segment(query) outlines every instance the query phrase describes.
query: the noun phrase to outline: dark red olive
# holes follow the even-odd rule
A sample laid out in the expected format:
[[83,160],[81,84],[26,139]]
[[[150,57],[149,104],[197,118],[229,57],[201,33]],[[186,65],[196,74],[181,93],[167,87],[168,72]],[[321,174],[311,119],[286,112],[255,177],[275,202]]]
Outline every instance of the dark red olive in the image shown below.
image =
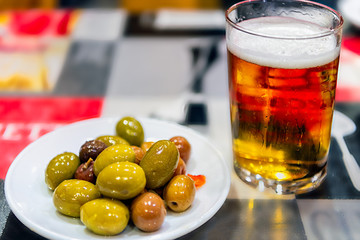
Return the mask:
[[80,165],[76,171],[74,176],[76,179],[83,180],[90,182],[95,184],[96,180],[96,178],[94,172],[94,161],[90,158],[87,162]]
[[98,155],[106,148],[108,147],[105,143],[99,140],[89,140],[91,141],[87,141],[81,146],[79,154],[80,161],[84,163],[85,162],[87,162],[89,158],[92,158],[94,161]]

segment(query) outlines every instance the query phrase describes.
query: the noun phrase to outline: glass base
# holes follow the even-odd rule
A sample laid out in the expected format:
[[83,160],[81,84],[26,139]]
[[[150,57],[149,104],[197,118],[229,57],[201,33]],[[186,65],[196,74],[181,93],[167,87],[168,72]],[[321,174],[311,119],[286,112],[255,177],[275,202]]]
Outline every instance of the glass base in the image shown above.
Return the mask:
[[240,168],[235,167],[235,171],[242,181],[256,188],[260,191],[264,191],[266,187],[267,188],[274,190],[276,194],[282,195],[289,194],[299,194],[309,192],[317,188],[324,180],[326,176],[327,172],[326,165],[322,170],[313,176],[309,178],[305,178],[297,180],[291,181],[279,181],[271,179],[267,179],[257,174],[255,175],[246,169]]

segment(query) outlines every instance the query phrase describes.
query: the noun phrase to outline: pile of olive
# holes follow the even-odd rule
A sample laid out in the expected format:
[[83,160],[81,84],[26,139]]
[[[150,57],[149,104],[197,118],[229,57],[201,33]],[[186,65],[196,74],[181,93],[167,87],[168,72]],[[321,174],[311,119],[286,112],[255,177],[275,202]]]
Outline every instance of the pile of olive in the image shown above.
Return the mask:
[[149,232],[158,230],[164,221],[168,209],[177,212],[185,211],[191,206],[195,196],[196,188],[193,179],[186,174],[186,164],[190,157],[191,147],[189,143],[184,137],[176,136],[168,140],[160,140],[156,142],[144,142],[144,131],[139,121],[131,117],[123,117],[116,125],[116,135],[100,136],[93,140],[85,142],[80,148],[79,155],[69,152],[62,153],[54,157],[48,164],[45,175],[45,182],[53,192],[53,203],[57,210],[62,214],[73,217],[80,217],[81,222],[94,233],[102,235],[114,235],[124,231],[130,219],[136,227],[143,231]]

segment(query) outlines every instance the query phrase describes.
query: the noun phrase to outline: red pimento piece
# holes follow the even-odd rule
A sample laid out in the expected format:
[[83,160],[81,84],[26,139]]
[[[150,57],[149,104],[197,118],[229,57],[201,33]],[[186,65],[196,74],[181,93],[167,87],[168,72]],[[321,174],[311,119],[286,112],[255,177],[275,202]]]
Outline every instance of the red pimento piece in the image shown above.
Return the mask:
[[195,182],[195,186],[197,190],[198,189],[203,186],[206,182],[206,178],[205,175],[196,175],[186,174]]

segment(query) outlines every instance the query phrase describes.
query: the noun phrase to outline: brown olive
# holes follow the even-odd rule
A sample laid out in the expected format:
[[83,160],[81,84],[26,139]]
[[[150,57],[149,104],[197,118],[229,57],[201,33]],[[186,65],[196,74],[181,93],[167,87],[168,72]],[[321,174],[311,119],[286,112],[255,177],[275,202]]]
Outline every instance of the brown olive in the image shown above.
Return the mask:
[[165,202],[170,209],[176,212],[180,212],[184,211],[190,207],[195,197],[196,190],[194,181],[186,175],[178,175],[173,177],[166,187],[164,191],[164,198]]
[[149,148],[155,143],[151,141],[149,142],[143,142],[141,145],[141,147],[145,153],[146,153]]
[[183,162],[182,158],[179,158],[179,162],[178,163],[177,168],[176,168],[173,176],[180,175],[185,175],[186,173],[186,165],[184,161]]
[[135,155],[135,163],[138,164],[139,164],[143,157],[144,157],[145,153],[143,149],[139,147],[135,146],[131,146],[131,147],[134,151]]
[[154,193],[150,192],[145,192],[134,199],[131,206],[131,216],[132,220],[136,227],[143,231],[148,232],[156,231],[161,227],[164,221],[166,214],[166,209],[163,201],[161,197]]
[[95,184],[96,180],[96,178],[94,172],[94,162],[92,158],[90,158],[87,162],[80,165],[76,171],[74,176],[76,179],[88,181]]
[[180,156],[184,161],[186,164],[188,160],[189,160],[191,152],[191,146],[187,139],[181,136],[175,136],[170,139],[170,141],[174,142],[179,151],[180,155]]
[[160,197],[163,196],[163,192],[165,187],[158,187],[160,188],[152,189],[148,190],[148,191],[156,194],[160,196]]
[[91,141],[87,141],[81,146],[79,156],[81,162],[87,162],[89,158],[91,158],[95,160],[98,155],[106,148],[108,147],[105,143],[99,140],[89,140]]

